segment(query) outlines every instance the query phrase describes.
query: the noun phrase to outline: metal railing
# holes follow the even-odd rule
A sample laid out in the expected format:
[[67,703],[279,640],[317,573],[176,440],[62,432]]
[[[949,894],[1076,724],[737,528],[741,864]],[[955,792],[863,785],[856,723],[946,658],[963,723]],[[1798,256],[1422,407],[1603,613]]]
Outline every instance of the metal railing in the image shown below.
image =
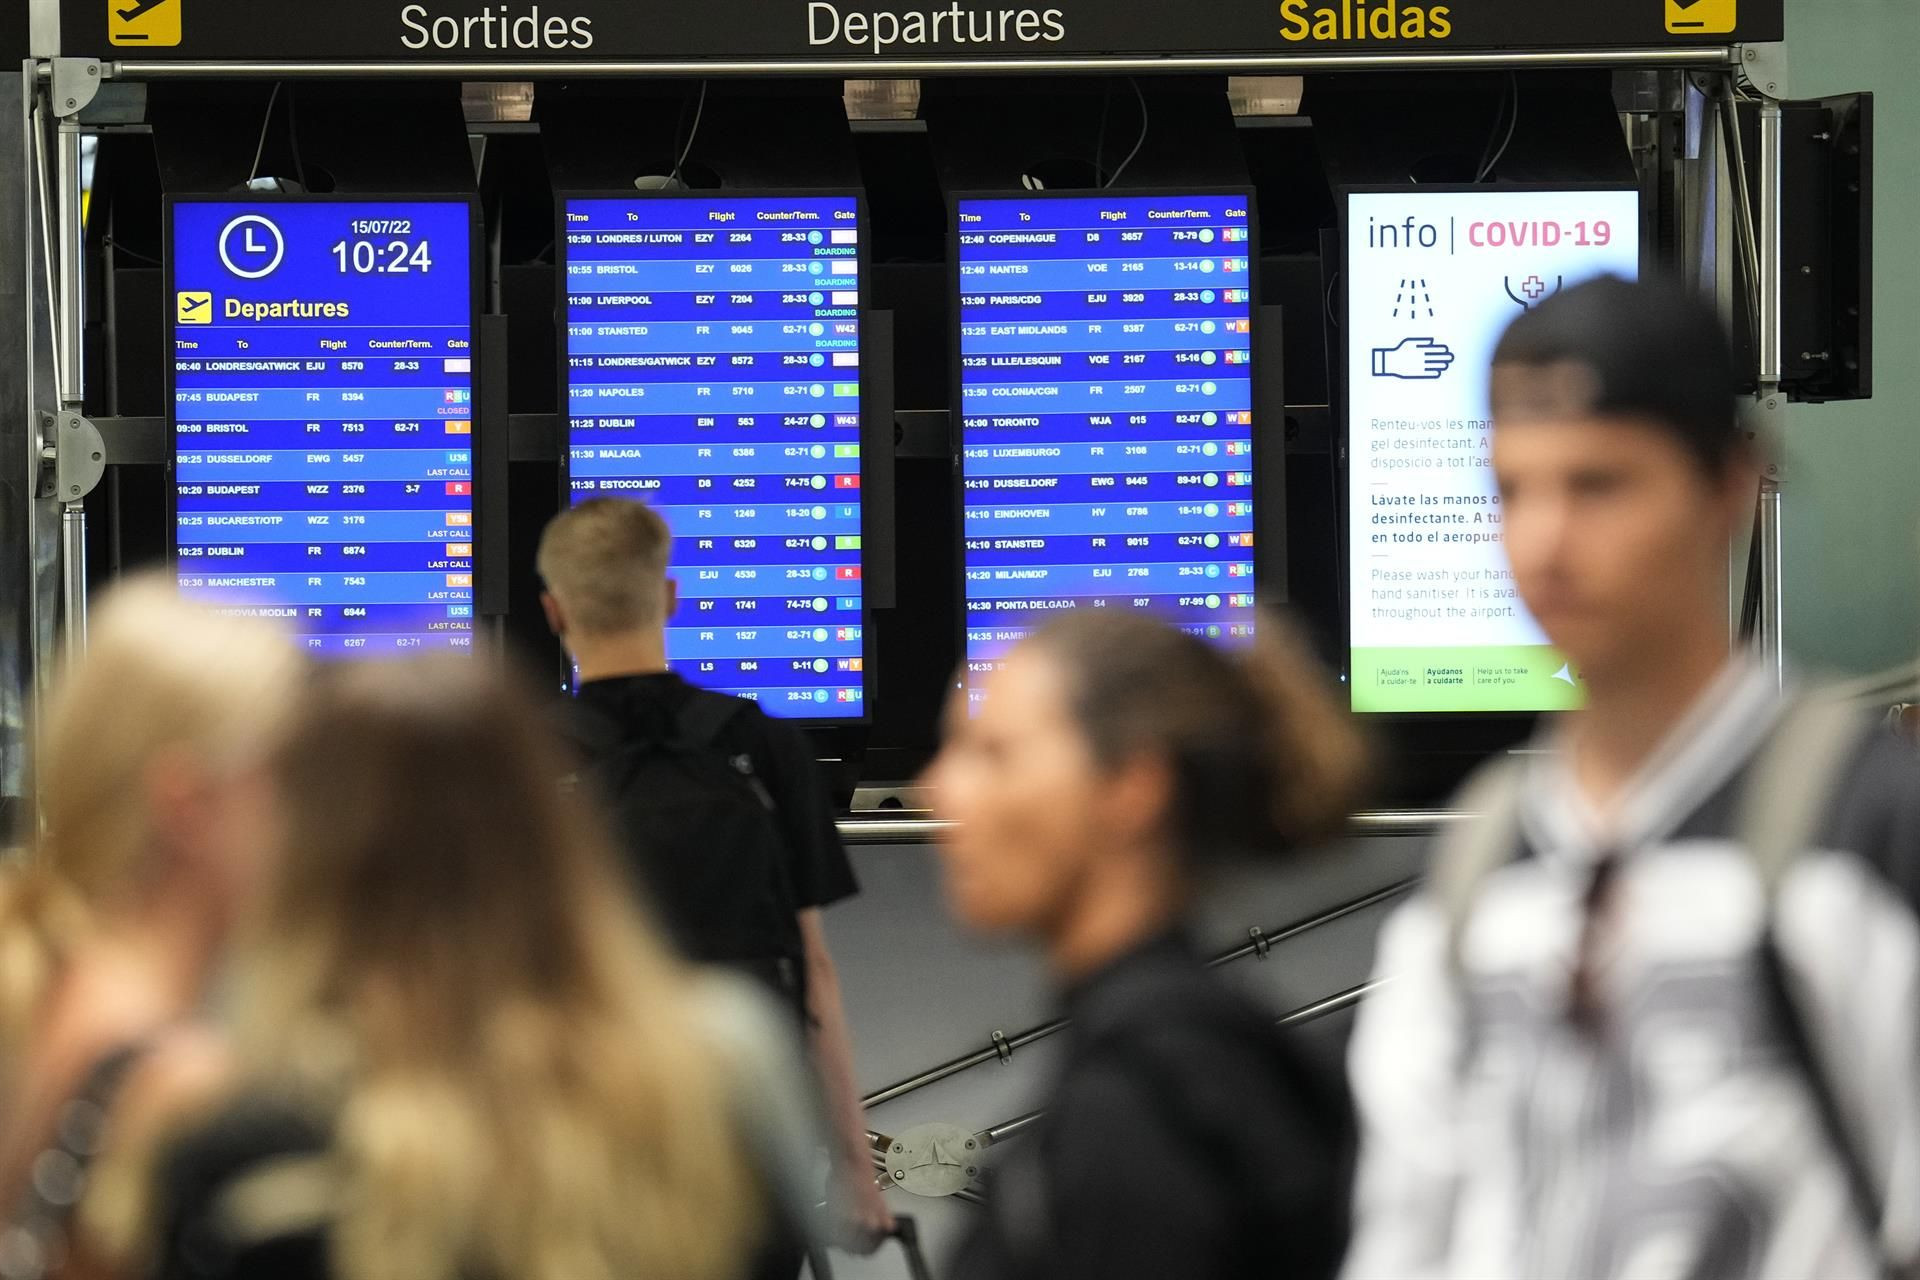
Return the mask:
[[[1011,1060],[1014,1052],[1057,1034],[1070,1024],[1062,1017],[1009,1036],[996,1030],[986,1047],[952,1059],[874,1092],[861,1100],[864,1108],[876,1107],[989,1062]],[[1273,946],[1338,920],[1401,897],[1419,883],[1418,878],[1407,878],[1343,903],[1331,909],[1271,933],[1256,928],[1249,931],[1251,941],[1210,958],[1208,968],[1217,968],[1254,955],[1264,956]],[[1288,1014],[1281,1021],[1284,1026],[1307,1021],[1355,1003],[1367,988],[1364,984]]]
[[[1378,979],[1363,983],[1297,1009],[1276,1019],[1276,1026],[1290,1027],[1304,1024],[1357,1005],[1365,996],[1392,979]],[[968,1151],[988,1149],[1020,1136],[1041,1122],[1045,1115],[1045,1110],[1034,1110],[981,1130],[967,1143]],[[876,1180],[883,1188],[889,1186],[892,1180],[888,1173],[885,1154],[895,1143],[894,1136],[870,1129],[867,1133]],[[953,1197],[975,1205],[984,1204],[987,1200],[977,1184],[953,1192]]]
[[[952,825],[918,810],[890,810],[871,815],[859,814],[842,819],[837,823],[842,840],[849,845],[866,846],[894,844],[922,844],[931,842]],[[1469,816],[1459,812],[1440,810],[1384,810],[1357,813],[1349,821],[1349,834],[1356,836],[1428,836]]]

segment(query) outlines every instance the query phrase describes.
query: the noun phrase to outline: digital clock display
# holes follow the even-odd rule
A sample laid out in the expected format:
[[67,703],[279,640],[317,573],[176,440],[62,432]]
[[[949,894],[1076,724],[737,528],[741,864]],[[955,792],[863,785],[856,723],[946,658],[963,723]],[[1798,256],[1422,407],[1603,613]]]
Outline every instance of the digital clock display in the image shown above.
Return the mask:
[[694,683],[754,700],[770,715],[812,720],[862,719],[866,701],[861,486],[861,234],[858,201],[850,196],[574,198],[564,204],[565,349],[571,496],[636,498],[656,506],[673,531],[672,564],[680,601],[666,636],[669,667]]
[[470,648],[473,640],[473,206],[465,200],[182,200],[172,205],[170,245],[173,546],[181,590],[224,610],[285,619],[307,651],[328,658]]
[[1102,195],[964,199],[958,203],[959,395],[961,418],[967,689],[971,700],[1013,644],[1060,611],[1082,608],[1151,610],[1191,633],[1227,644],[1249,642],[1255,623],[1251,221],[1247,195]]
[[338,241],[331,247],[339,272],[361,274],[388,273],[394,274],[427,273],[432,269],[431,246],[425,238],[414,241],[401,238],[357,238]]

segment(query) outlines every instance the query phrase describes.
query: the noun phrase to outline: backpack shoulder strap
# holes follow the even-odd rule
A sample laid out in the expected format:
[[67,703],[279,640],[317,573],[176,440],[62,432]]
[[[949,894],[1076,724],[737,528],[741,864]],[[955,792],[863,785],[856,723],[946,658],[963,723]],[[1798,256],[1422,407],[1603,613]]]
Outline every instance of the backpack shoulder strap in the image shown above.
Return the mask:
[[676,717],[675,725],[680,746],[703,750],[714,746],[725,727],[744,712],[747,704],[744,700],[706,690],[695,690]]
[[578,752],[589,756],[600,755],[618,748],[624,739],[623,728],[616,717],[603,707],[578,697],[565,697],[550,708],[550,721],[565,743]]
[[1770,903],[1791,862],[1815,843],[1867,726],[1857,705],[1820,691],[1798,698],[1785,710],[1759,755],[1741,792],[1735,834],[1749,853]]
[[[0,1227],[22,1244],[27,1257],[63,1258],[71,1241],[74,1219],[102,1152],[97,1133],[85,1125],[78,1129],[63,1121],[35,1159],[36,1171],[47,1161],[62,1169],[64,1182],[57,1187],[38,1176],[31,1178],[17,1202],[0,1213]],[[152,1039],[125,1043],[95,1061],[61,1107],[61,1117],[77,1113],[109,1117],[126,1083],[153,1049]]]
[[1451,973],[1456,976],[1462,971],[1461,946],[1476,897],[1486,878],[1514,858],[1519,838],[1525,773],[1524,763],[1516,757],[1500,757],[1486,763],[1470,778],[1460,794],[1459,808],[1467,815],[1453,823],[1438,837],[1429,870],[1429,891],[1446,925],[1447,961]]
[[[676,746],[683,751],[706,751],[715,748],[722,732],[739,717],[759,712],[757,705],[747,700],[706,690],[696,690],[676,718]],[[760,766],[748,751],[726,757],[728,764],[752,792],[762,808],[772,815],[779,807],[762,776]]]
[[1829,1145],[1840,1166],[1858,1223],[1875,1254],[1880,1274],[1890,1277],[1903,1273],[1885,1252],[1883,1239],[1884,1203],[1861,1143],[1842,1106],[1824,1054],[1813,1033],[1803,991],[1796,982],[1780,946],[1776,919],[1779,888],[1794,860],[1813,847],[1866,727],[1860,708],[1829,693],[1815,692],[1790,703],[1760,753],[1741,792],[1735,835],[1748,852],[1763,889],[1764,917],[1758,950],[1760,975],[1787,1049],[1804,1082]]

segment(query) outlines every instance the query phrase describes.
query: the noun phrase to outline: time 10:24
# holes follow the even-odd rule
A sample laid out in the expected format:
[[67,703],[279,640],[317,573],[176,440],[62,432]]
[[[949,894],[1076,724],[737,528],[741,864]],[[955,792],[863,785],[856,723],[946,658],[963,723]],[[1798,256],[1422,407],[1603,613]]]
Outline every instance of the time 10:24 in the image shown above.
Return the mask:
[[400,240],[391,240],[383,243],[365,239],[342,239],[331,247],[339,273],[368,274],[408,274],[416,271],[424,273],[431,269],[432,263],[428,241],[422,240],[413,244]]

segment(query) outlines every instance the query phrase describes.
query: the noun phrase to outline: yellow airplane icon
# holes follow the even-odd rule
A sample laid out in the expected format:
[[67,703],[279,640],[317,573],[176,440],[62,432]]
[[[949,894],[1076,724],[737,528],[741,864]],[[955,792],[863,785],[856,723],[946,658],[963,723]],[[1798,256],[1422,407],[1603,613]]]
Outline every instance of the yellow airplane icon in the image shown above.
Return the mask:
[[1664,0],[1666,29],[1671,34],[1725,34],[1735,32],[1737,25],[1737,0]]
[[181,10],[185,0],[106,0],[108,12],[108,39],[113,46],[172,47],[181,44]]
[[177,293],[176,322],[183,325],[202,325],[211,323],[213,316],[213,296],[211,292],[193,291],[181,291]]

